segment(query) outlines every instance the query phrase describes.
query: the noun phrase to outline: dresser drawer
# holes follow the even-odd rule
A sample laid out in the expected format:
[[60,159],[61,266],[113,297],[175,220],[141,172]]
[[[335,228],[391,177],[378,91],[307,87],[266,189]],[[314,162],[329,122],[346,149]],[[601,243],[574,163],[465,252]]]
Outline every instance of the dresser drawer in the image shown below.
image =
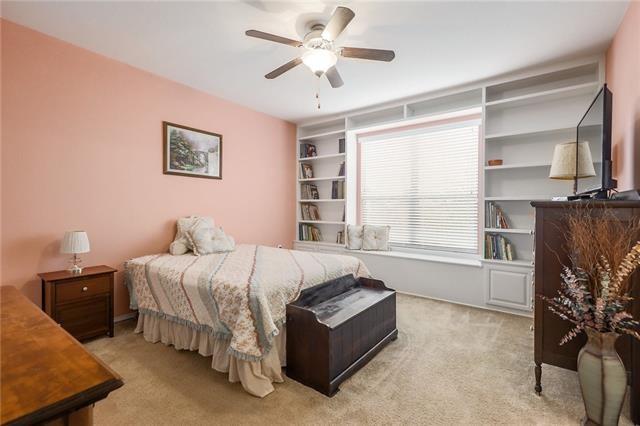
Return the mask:
[[56,303],[61,303],[78,300],[88,297],[100,294],[109,293],[111,285],[111,275],[105,275],[101,276],[96,276],[82,279],[65,281],[57,284],[56,287]]

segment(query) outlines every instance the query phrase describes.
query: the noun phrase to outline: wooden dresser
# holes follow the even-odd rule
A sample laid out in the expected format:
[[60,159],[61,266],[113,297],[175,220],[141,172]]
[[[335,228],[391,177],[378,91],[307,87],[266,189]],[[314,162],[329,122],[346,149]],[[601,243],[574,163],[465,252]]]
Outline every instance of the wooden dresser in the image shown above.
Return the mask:
[[96,402],[107,397],[109,393],[123,385],[121,377],[88,351],[84,347],[16,289],[10,286],[1,286],[0,291],[0,419],[2,425],[11,424],[19,425],[44,423],[56,420],[62,424],[92,424],[91,406]]
[[[571,329],[571,324],[549,311],[546,302],[538,296],[554,297],[560,287],[560,275],[563,265],[571,265],[566,250],[566,241],[563,231],[567,229],[566,221],[571,209],[579,208],[584,209],[595,217],[602,216],[605,207],[609,209],[622,221],[640,217],[640,201],[601,201],[555,202],[531,202],[535,209],[535,269],[534,273],[535,299],[535,334],[534,349],[536,382],[535,389],[539,394],[542,390],[541,379],[542,363],[572,370],[577,370],[577,354],[587,340],[584,333],[563,346],[559,345],[560,339]],[[629,382],[631,386],[631,417],[635,424],[640,424],[640,342],[626,335],[619,338],[617,348],[629,373]],[[632,277],[635,285],[634,298],[630,311],[636,319],[640,319],[640,273],[636,272]],[[640,240],[640,235],[635,237]]]
[[113,338],[113,312],[114,274],[117,270],[102,264],[101,266],[87,267],[79,274],[74,274],[66,270],[39,274],[42,281],[42,307],[45,312],[71,334],[79,340],[106,334]]

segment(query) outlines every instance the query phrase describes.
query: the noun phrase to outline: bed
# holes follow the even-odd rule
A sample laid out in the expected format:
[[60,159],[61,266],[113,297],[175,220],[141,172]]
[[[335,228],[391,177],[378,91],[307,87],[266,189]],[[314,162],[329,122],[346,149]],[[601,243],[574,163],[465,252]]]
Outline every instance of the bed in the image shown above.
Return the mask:
[[285,324],[286,304],[296,299],[301,290],[348,274],[358,277],[369,277],[369,272],[363,262],[352,256],[337,255],[298,251],[263,246],[240,244],[231,252],[196,256],[192,254],[174,255],[166,253],[139,257],[125,263],[126,283],[129,289],[131,308],[139,311],[136,330],[149,342],[161,342],[181,350],[198,351],[202,356],[212,356],[212,368],[228,374],[230,382],[240,382],[246,391],[255,396],[263,397],[274,391],[273,382],[283,382],[281,367],[285,365]]

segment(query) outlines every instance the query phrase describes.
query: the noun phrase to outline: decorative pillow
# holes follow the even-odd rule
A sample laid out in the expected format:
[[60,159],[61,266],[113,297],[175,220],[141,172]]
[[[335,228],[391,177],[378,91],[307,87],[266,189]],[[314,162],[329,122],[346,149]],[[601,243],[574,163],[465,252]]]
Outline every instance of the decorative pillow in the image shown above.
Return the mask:
[[362,249],[363,239],[363,226],[357,225],[347,225],[347,249],[358,250]]
[[389,251],[389,238],[390,226],[382,226],[364,225],[362,243],[362,250],[368,250]]
[[212,232],[212,240],[211,244],[213,253],[228,252],[235,250],[235,242],[233,237],[226,235],[221,227],[217,227]]
[[194,227],[203,227],[213,229],[214,227],[214,220],[210,217],[206,217],[190,216],[188,217],[179,218],[177,222],[177,231],[174,240],[169,249],[172,255],[182,255],[193,249],[193,246],[187,238],[186,233]]
[[197,256],[208,254],[213,252],[213,237],[212,239],[213,230],[210,228],[199,226],[201,227],[193,226],[186,234],[186,238],[192,248],[193,253]]

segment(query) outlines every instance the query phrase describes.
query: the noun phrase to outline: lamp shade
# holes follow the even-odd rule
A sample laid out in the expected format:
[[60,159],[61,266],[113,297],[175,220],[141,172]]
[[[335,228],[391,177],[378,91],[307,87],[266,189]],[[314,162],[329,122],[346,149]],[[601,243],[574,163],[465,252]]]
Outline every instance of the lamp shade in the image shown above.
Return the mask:
[[555,146],[553,156],[549,177],[553,179],[570,180],[576,178],[576,163],[578,167],[578,178],[597,176],[594,168],[589,145],[587,141],[582,141],[578,143],[577,153],[578,157],[576,162],[576,142],[570,142],[562,143]]
[[60,252],[72,254],[85,253],[90,251],[90,246],[88,236],[85,231],[67,231],[64,235],[61,245]]

